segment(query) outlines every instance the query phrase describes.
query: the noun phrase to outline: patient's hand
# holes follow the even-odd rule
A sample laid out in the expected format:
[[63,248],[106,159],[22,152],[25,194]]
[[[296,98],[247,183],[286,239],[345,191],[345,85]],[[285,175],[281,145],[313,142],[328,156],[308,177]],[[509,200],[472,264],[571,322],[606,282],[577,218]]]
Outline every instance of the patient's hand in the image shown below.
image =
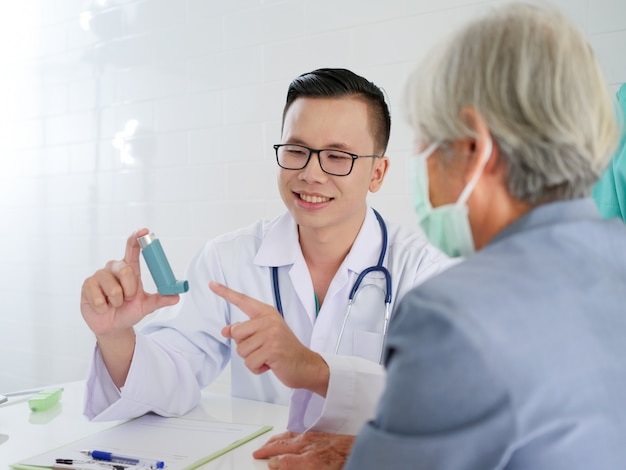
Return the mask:
[[254,452],[253,456],[258,459],[265,459],[269,458],[268,467],[272,469],[287,470],[316,470],[320,469],[337,470],[342,468],[347,459],[356,436],[315,432],[309,432],[301,434],[292,432],[287,432],[272,437],[264,446]]

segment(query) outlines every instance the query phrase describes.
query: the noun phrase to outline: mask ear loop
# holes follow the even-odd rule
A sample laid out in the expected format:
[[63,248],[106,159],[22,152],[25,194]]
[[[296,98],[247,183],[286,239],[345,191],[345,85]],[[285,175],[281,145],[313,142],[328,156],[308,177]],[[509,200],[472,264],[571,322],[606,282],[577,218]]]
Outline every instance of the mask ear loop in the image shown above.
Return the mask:
[[441,142],[437,141],[434,141],[424,150],[417,155],[417,158],[422,158],[426,160],[433,154],[436,149],[440,146]]
[[482,174],[485,167],[490,158],[493,147],[492,140],[490,137],[485,148],[485,152],[481,155],[481,159],[478,170],[474,174],[468,183],[465,187],[455,205],[465,205],[471,193],[475,187],[479,179]]

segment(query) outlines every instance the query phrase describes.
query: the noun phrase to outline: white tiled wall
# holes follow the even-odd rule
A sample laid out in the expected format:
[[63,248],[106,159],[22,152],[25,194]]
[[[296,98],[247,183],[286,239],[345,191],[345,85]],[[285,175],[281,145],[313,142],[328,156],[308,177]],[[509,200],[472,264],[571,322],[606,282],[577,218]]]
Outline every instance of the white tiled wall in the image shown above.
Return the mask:
[[[279,140],[281,113],[288,81],[303,72],[324,66],[348,67],[372,80],[387,90],[394,120],[389,154],[393,162],[385,187],[370,200],[389,219],[415,226],[405,174],[405,159],[410,147],[410,132],[400,114],[401,89],[407,73],[433,42],[459,23],[502,1],[452,0],[27,0],[0,5],[0,314],[0,392],[84,378],[94,340],[79,314],[81,280],[111,259],[122,257],[126,238],[135,228],[150,227],[161,239],[175,272],[181,274],[187,261],[207,238],[280,212],[283,208],[275,186],[276,169],[271,145]],[[601,61],[613,88],[626,80],[626,2],[622,0],[560,0],[555,2],[586,32]],[[138,122],[134,136],[120,137],[131,120]],[[123,153],[113,145],[115,138],[130,149]],[[132,156],[134,164],[122,162]]]

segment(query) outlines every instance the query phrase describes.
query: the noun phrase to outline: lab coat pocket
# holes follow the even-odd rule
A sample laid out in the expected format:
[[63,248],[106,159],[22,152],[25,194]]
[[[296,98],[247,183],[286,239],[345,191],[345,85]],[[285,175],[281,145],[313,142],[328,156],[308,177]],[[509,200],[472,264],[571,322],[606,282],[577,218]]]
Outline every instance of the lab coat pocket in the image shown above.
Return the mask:
[[360,357],[370,360],[377,363],[379,362],[382,344],[382,334],[360,330],[354,330],[354,355]]

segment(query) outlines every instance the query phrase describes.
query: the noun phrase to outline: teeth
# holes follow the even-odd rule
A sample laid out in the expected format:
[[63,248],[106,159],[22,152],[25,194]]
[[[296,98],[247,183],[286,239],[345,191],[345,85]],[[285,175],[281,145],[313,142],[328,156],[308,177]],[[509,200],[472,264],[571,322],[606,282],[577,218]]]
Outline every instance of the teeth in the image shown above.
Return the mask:
[[303,201],[311,203],[318,203],[327,202],[331,199],[330,198],[317,196],[311,196],[303,194],[298,195],[300,196],[300,197]]

